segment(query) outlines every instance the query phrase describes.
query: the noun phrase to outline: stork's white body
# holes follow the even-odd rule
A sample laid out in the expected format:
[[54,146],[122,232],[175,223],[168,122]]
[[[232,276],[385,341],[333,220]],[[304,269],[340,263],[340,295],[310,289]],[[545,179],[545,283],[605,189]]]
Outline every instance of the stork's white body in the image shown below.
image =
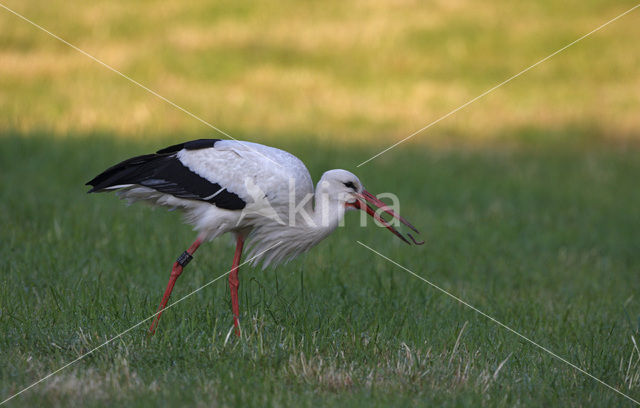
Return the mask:
[[184,211],[186,221],[194,226],[204,240],[211,240],[227,232],[239,234],[248,239],[249,255],[254,263],[262,261],[263,266],[288,260],[311,248],[332,232],[338,225],[345,212],[345,205],[333,205],[327,200],[315,199],[312,179],[304,163],[288,152],[264,145],[242,141],[222,140],[215,143],[214,147],[195,150],[181,149],[176,155],[178,160],[193,172],[237,195],[247,204],[243,210],[231,210],[220,208],[207,202],[180,198],[138,185],[121,185],[112,187],[120,190],[118,194],[130,202],[143,200],[153,204],[173,208],[179,208]]

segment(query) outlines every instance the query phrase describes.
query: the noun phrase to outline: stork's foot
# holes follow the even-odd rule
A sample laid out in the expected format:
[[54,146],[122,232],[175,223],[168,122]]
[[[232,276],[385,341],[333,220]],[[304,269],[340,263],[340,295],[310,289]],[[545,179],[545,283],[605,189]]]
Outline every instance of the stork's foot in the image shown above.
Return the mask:
[[229,276],[229,282],[231,298],[234,327],[235,334],[239,337],[240,336],[239,325],[239,313],[238,290],[239,286],[238,273],[238,268],[233,268]]

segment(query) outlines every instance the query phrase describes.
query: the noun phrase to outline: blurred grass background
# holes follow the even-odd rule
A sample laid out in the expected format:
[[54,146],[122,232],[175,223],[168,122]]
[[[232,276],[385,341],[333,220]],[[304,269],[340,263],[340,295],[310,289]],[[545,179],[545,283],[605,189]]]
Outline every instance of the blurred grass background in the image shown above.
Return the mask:
[[[404,137],[635,5],[632,1],[541,1],[528,2],[415,1],[296,2],[218,2],[96,1],[89,3],[54,1],[8,1],[4,4],[227,132],[257,139],[286,136],[386,144]],[[640,127],[640,57],[634,39],[640,37],[640,25],[634,12],[531,71],[416,138],[415,142],[508,144],[531,138],[561,138],[565,129],[578,129],[583,134],[577,144],[594,138],[608,142],[637,141]],[[0,131],[15,130],[25,133],[41,129],[58,135],[101,131],[124,137],[152,137],[157,134],[188,134],[210,132],[203,125],[4,10],[0,15]]]
[[[232,320],[226,283],[212,285],[166,314],[153,341],[146,341],[143,326],[12,401],[12,406],[126,405],[289,406],[625,406],[626,400],[356,245],[357,238],[527,335],[636,399],[640,398],[640,352],[634,344],[640,336],[640,238],[640,162],[637,149],[640,138],[640,24],[637,10],[357,171],[371,192],[394,191],[402,200],[402,213],[423,231],[428,245],[408,249],[383,230],[356,227],[356,217],[347,217],[347,225],[301,259],[278,269],[241,271],[241,309],[246,338],[224,341]],[[32,1],[0,0],[1,2],[237,138],[269,143],[300,156],[316,180],[328,168],[355,169],[355,165],[635,5],[627,1],[432,1],[280,2]],[[127,208],[113,196],[86,196],[84,182],[116,161],[192,138],[221,135],[0,8],[0,338],[0,399],[12,394],[155,312],[173,260],[194,237],[176,214],[135,206]],[[223,238],[200,250],[174,292],[174,301],[228,270],[232,248]]]

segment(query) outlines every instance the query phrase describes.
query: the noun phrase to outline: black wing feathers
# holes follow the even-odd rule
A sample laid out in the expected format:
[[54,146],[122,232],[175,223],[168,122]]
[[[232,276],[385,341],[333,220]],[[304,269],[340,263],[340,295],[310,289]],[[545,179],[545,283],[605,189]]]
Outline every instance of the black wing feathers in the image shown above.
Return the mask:
[[160,150],[155,154],[144,155],[131,158],[113,166],[103,172],[87,183],[93,187],[89,193],[102,191],[107,188],[120,185],[135,184],[153,189],[179,198],[205,201],[224,209],[234,210],[243,209],[246,204],[237,194],[228,191],[218,184],[210,181],[190,170],[176,157],[175,153],[183,148],[190,150],[212,147],[217,140],[213,139],[201,139],[173,146]]
[[220,141],[220,139],[199,139],[179,144],[173,145],[157,151],[157,154],[163,154],[174,153],[179,151],[183,149],[192,150],[196,150],[206,148],[214,147],[216,142]]
[[85,184],[93,187],[88,193],[96,192],[105,188],[121,184],[132,184],[127,182],[119,183],[118,180],[122,179],[126,179],[139,168],[138,167],[151,160],[157,156],[154,154],[148,154],[134,157],[117,164],[109,168]]

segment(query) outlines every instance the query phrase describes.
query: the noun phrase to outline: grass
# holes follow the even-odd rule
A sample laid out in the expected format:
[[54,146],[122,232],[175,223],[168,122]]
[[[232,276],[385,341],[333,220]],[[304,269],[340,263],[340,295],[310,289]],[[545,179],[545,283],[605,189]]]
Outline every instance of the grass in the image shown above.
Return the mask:
[[[253,136],[290,134],[327,140],[399,140],[632,7],[633,1],[578,0],[521,2],[498,0],[486,2],[432,0],[427,2],[330,1],[319,4],[295,1],[239,3],[235,1],[208,2],[204,1],[178,2],[99,0],[89,4],[67,1],[5,0],[6,5],[221,128]],[[638,93],[630,90],[640,89],[640,57],[632,39],[640,36],[636,10],[485,98],[420,137],[438,143],[451,143],[452,138],[466,143],[505,143],[500,134],[512,134],[528,128],[560,130],[575,127],[594,129],[605,141],[636,140],[640,126]],[[203,125],[140,89],[2,9],[0,19],[3,30],[0,47],[0,131],[34,132],[43,129],[57,134],[105,132],[123,137],[149,137],[155,134],[203,132]]]
[[[422,230],[428,242],[424,247],[407,247],[383,229],[357,227],[357,216],[350,213],[346,225],[309,254],[284,267],[264,271],[245,268],[241,271],[241,309],[245,338],[226,338],[232,323],[226,280],[219,280],[166,312],[154,339],[145,337],[146,323],[13,400],[8,406],[61,405],[105,406],[116,403],[137,406],[168,404],[271,406],[416,406],[631,406],[628,401],[373,254],[354,241],[362,241],[635,398],[640,398],[640,354],[631,340],[640,341],[639,256],[637,232],[640,226],[637,153],[612,148],[591,149],[551,146],[508,151],[399,149],[391,157],[362,167],[357,172],[371,192],[394,191],[402,200],[402,213]],[[155,149],[177,140],[127,141],[105,135],[78,135],[65,139],[48,136],[12,134],[0,139],[0,267],[3,272],[0,278],[0,396],[6,397],[154,313],[174,259],[195,237],[176,214],[137,205],[128,207],[111,195],[87,196],[82,183],[118,159]],[[229,270],[233,245],[223,239],[201,248],[176,287],[174,300]],[[375,151],[292,141],[278,144],[305,159],[315,181],[326,168],[351,167]]]
[[[427,245],[409,249],[384,230],[357,227],[357,216],[310,253],[281,269],[241,270],[242,339],[227,338],[232,321],[226,281],[218,281],[164,313],[157,336],[149,340],[141,326],[11,401],[7,406],[203,405],[208,406],[631,406],[628,401],[358,245],[358,239],[623,391],[640,400],[640,280],[640,206],[638,143],[640,132],[640,57],[634,39],[640,36],[636,10],[408,142],[358,169],[357,164],[635,5],[632,1],[460,1],[252,2],[64,1],[3,0],[4,4],[238,138],[267,143],[293,152],[306,162],[315,181],[328,168],[354,169],[371,192],[393,191],[402,199],[402,213],[423,231]],[[172,262],[195,237],[176,214],[140,206],[126,207],[113,196],[87,196],[83,183],[118,160],[180,141],[220,135],[0,8],[0,364],[0,399],[5,398],[153,314],[164,290]],[[233,245],[223,239],[201,248],[174,290],[174,301],[229,270]]]

